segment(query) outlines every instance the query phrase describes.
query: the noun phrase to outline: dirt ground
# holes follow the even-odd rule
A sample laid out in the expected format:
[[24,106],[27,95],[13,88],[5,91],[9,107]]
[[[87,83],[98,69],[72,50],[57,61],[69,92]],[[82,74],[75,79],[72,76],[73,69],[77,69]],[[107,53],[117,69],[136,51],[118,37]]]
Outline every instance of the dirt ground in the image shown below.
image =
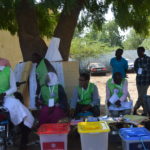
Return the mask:
[[[91,82],[95,83],[98,86],[99,94],[101,98],[101,114],[104,114],[105,95],[106,82],[111,76],[109,73],[107,76],[92,76],[91,78]],[[74,132],[69,134],[68,137],[68,150],[81,150],[80,136],[79,135],[76,131]],[[134,73],[132,74],[128,74],[128,86],[130,94],[132,98],[134,105],[136,101],[138,96],[137,97],[137,92],[136,88],[135,79],[136,75]],[[122,150],[121,140],[118,135],[115,135],[109,134],[109,146],[108,150]],[[34,133],[33,132],[30,136],[30,138],[29,145],[27,150],[40,150],[40,144],[34,143],[34,142],[38,140],[38,136]],[[8,149],[6,150],[16,150],[18,149],[17,146],[15,147],[8,147]],[[150,90],[149,88],[148,94],[150,94]],[[101,150],[100,148],[99,150]]]

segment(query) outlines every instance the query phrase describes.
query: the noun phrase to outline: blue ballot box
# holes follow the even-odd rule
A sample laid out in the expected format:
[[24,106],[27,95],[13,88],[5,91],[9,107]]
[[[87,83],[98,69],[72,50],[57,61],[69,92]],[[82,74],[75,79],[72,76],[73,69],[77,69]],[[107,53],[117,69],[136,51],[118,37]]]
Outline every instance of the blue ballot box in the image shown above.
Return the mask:
[[123,148],[121,149],[126,150],[150,150],[150,131],[143,127],[139,127],[135,128],[123,128],[119,130],[119,134],[122,140],[122,146]]

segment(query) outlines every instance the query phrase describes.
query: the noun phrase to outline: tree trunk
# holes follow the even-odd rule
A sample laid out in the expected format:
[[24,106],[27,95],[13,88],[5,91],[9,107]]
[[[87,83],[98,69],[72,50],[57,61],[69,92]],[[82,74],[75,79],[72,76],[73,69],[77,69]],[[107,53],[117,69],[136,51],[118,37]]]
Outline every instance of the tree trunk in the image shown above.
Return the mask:
[[39,32],[38,26],[37,24],[36,11],[33,4],[28,0],[21,0],[21,2],[17,5],[16,10],[16,17],[18,25],[18,34],[19,38],[20,46],[22,53],[24,61],[31,60],[31,57],[34,52],[36,52],[42,55],[43,56],[45,55],[47,48],[47,46],[42,38],[40,37]]
[[69,57],[69,55],[71,43],[75,29],[81,9],[82,9],[84,4],[84,0],[77,0],[77,4],[76,2],[75,8],[74,6],[69,13],[66,13],[63,9],[63,12],[62,12],[60,17],[56,28],[54,32],[54,37],[56,37],[60,38],[60,41],[59,50],[61,54],[64,61],[67,61]]

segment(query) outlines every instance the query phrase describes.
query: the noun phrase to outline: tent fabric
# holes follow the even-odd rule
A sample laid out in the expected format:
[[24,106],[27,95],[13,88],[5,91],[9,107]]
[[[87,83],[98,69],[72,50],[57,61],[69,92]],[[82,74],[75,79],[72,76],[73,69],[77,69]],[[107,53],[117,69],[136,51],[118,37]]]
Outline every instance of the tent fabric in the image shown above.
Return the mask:
[[62,61],[63,60],[61,55],[59,51],[60,38],[53,37],[50,42],[50,44],[48,48],[47,52],[45,56],[46,59],[50,61]]

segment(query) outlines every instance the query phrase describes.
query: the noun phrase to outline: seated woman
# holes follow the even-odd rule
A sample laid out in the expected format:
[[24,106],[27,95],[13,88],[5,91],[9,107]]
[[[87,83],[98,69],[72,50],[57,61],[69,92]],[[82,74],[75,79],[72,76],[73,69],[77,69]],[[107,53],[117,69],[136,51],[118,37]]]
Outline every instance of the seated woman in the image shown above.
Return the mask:
[[46,123],[56,123],[61,119],[66,117],[67,115],[68,108],[67,97],[65,93],[64,88],[58,83],[58,79],[56,74],[52,72],[49,72],[46,80],[46,84],[41,87],[40,92],[40,97],[38,97],[36,98],[37,104],[41,106],[39,117],[39,125]]
[[83,73],[81,74],[80,75],[79,82],[79,86],[75,87],[73,94],[73,96],[71,100],[71,104],[70,115],[72,117],[82,117],[91,115],[95,117],[99,116],[100,114],[100,100],[97,87],[95,84],[89,82],[90,80],[90,75],[87,73]]
[[128,83],[126,79],[124,78],[122,78],[122,76],[120,72],[116,72],[115,74],[114,72],[113,78],[109,79],[106,84],[106,101],[108,109],[110,116],[115,117],[119,117],[121,115],[129,114],[131,113],[132,105],[132,101],[128,102],[127,99],[128,95],[129,97],[128,87]]

